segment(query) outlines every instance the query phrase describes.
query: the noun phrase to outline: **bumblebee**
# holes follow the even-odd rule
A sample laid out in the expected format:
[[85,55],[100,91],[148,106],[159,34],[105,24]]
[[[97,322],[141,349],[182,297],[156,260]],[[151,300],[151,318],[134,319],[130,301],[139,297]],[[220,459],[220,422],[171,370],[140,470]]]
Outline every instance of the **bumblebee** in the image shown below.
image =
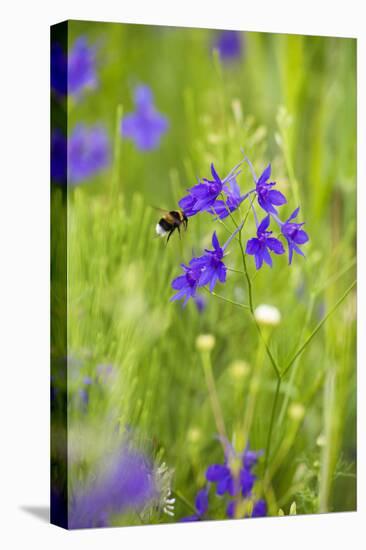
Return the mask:
[[173,211],[166,212],[156,225],[156,232],[158,236],[164,237],[168,234],[167,241],[168,242],[171,236],[177,228],[179,235],[181,224],[186,231],[188,224],[188,218],[182,210],[171,210]]

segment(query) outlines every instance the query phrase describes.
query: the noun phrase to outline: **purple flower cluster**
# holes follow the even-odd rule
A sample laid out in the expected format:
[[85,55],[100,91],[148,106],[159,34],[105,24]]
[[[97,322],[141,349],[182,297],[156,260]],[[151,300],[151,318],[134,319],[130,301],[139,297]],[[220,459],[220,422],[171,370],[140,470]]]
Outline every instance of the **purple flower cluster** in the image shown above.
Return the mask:
[[136,511],[140,510],[157,496],[157,491],[153,466],[145,455],[128,446],[122,446],[111,458],[104,461],[101,469],[93,473],[93,479],[87,487],[75,489],[71,502],[68,528],[73,529],[104,527],[109,525],[110,517],[114,514],[120,514],[132,509]]
[[135,88],[134,94],[135,112],[127,114],[122,118],[121,125],[121,131],[122,137],[133,140],[138,150],[147,151],[155,149],[160,145],[161,138],[168,128],[168,122],[167,118],[159,113],[154,106],[152,90],[146,85],[141,85]]
[[[237,453],[229,443],[225,440],[225,459],[224,464],[214,464],[209,466],[206,471],[206,479],[208,483],[216,486],[216,495],[223,498],[226,494],[230,499],[227,503],[226,510],[226,514],[229,518],[246,517],[250,516],[253,517],[265,516],[267,512],[266,502],[263,500],[256,500],[253,490],[257,479],[253,471],[262,453],[261,451],[257,452],[251,450],[247,447],[242,453]],[[197,521],[204,519],[207,515],[209,504],[209,493],[207,488],[203,488],[197,494],[195,502],[195,514],[184,518],[180,521],[186,522]]]
[[[254,257],[256,269],[260,269],[264,263],[271,267],[273,263],[271,254],[281,255],[285,253],[285,247],[281,239],[288,245],[289,263],[292,264],[293,252],[305,256],[300,247],[310,240],[303,228],[304,223],[298,223],[293,221],[300,211],[298,207],[284,223],[278,216],[278,208],[287,203],[285,196],[275,188],[276,183],[270,180],[271,176],[271,164],[267,166],[258,179],[249,160],[245,159],[248,163],[253,176],[255,186],[246,193],[242,194],[237,180],[242,162],[235,166],[224,179],[220,178],[213,164],[211,164],[211,171],[212,179],[204,178],[195,185],[187,190],[188,194],[181,199],[178,204],[188,218],[203,212],[207,212],[213,216],[215,220],[221,221],[235,213],[246,199],[250,198],[251,202],[249,207],[253,212],[256,225],[256,236],[247,240],[245,253]],[[217,282],[225,283],[227,269],[223,261],[224,251],[239,229],[241,230],[247,217],[236,229],[222,248],[214,231],[212,238],[213,250],[206,250],[203,256],[191,259],[188,265],[182,264],[184,274],[171,281],[173,289],[179,291],[173,296],[172,300],[184,299],[184,305],[191,298],[195,299],[197,288],[208,285],[212,293]],[[266,216],[259,222],[253,202],[256,198],[259,207],[265,212]],[[276,223],[280,231],[279,235],[275,237],[270,229],[271,219]]]
[[[205,211],[224,219],[230,213],[237,209],[246,196],[240,196],[240,190],[236,182],[236,177],[240,173],[237,166],[222,180],[217,173],[213,163],[212,162],[211,167],[212,179],[203,178],[202,181],[188,190],[189,194],[181,199],[178,204],[188,218]],[[226,201],[218,199],[219,196],[223,196],[224,192],[227,197]]]
[[226,267],[223,261],[225,246],[221,247],[215,232],[213,232],[212,241],[213,250],[205,250],[205,254],[199,257],[192,258],[189,265],[181,264],[185,273],[172,281],[172,285],[173,289],[179,291],[170,299],[172,301],[184,299],[184,306],[191,297],[195,298],[197,289],[204,286],[208,285],[211,292],[213,291],[218,280],[223,284],[226,280]]

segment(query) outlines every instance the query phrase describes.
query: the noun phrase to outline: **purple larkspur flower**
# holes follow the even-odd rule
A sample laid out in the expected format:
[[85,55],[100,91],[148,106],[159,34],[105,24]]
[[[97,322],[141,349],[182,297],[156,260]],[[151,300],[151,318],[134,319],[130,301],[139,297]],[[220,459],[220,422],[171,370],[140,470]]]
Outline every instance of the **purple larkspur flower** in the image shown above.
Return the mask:
[[65,136],[59,129],[55,129],[51,136],[51,178],[52,182],[57,184],[66,185],[67,179],[67,140]]
[[281,192],[271,189],[277,184],[274,182],[268,182],[271,175],[271,165],[269,164],[265,169],[261,175],[256,181],[256,189],[258,201],[259,205],[268,213],[277,214],[276,206],[280,206],[286,203],[287,201],[283,194]]
[[206,480],[216,484],[216,493],[221,496],[227,493],[232,496],[236,496],[240,493],[244,498],[249,496],[256,480],[256,476],[252,473],[252,469],[257,463],[259,457],[262,453],[261,451],[257,452],[251,451],[248,446],[242,453],[237,453],[230,444],[226,441],[225,464],[214,464],[208,467],[206,474]]
[[139,511],[157,496],[157,491],[153,466],[144,454],[129,447],[123,446],[108,459],[104,459],[100,470],[93,473],[90,484],[83,488],[77,488],[74,492],[71,502],[68,528],[75,529],[108,526],[111,515],[124,513],[129,510]]
[[91,90],[96,88],[98,83],[96,68],[96,48],[88,45],[87,37],[83,36],[79,36],[75,41],[70,51],[68,59],[68,93],[79,98],[83,91],[88,89]]
[[162,137],[168,129],[168,122],[167,118],[159,113],[156,109],[153,102],[153,95],[151,90],[148,86],[140,85],[135,89],[134,94],[135,112],[127,114],[122,118],[121,125],[121,131],[122,137],[133,140],[137,148],[142,151],[146,151],[156,149],[159,145]]
[[192,259],[189,265],[181,264],[182,268],[183,266],[184,274],[179,276],[172,281],[171,285],[173,289],[179,291],[171,299],[171,301],[179,300],[184,298],[184,307],[188,301],[190,297],[195,297],[201,274],[201,270],[194,265],[192,265]]
[[87,127],[80,124],[75,127],[68,144],[68,182],[71,184],[76,184],[92,177],[107,167],[110,159],[110,148],[108,136],[104,128],[100,126]]
[[223,219],[227,217],[238,208],[243,201],[248,197],[249,193],[241,195],[240,187],[237,183],[236,179],[232,179],[229,183],[229,186],[224,186],[224,190],[227,198],[226,201],[220,200],[216,200],[211,208],[210,212],[218,217],[218,218]]
[[191,522],[198,521],[202,520],[207,512],[208,508],[208,492],[206,488],[199,490],[196,496],[195,503],[195,507],[196,513],[190,516],[185,517],[180,520],[182,522]]
[[218,206],[221,214],[223,213],[221,202],[217,200],[220,193],[226,193],[228,204],[232,207],[237,208],[247,195],[242,198],[236,182],[236,178],[240,172],[239,168],[242,162],[233,168],[227,176],[222,180],[218,175],[212,162],[211,167],[212,180],[204,178],[196,185],[186,190],[190,193],[182,198],[178,203],[180,207],[184,212],[187,217],[193,216],[200,212],[208,211],[212,214],[215,213],[213,210],[214,205]]
[[181,199],[178,203],[188,218],[202,211],[210,210],[213,206],[218,196],[222,193],[224,185],[224,181],[221,180],[216,171],[213,162],[211,165],[211,172],[213,179],[209,180],[203,177],[203,181],[189,189],[188,188],[189,194]]
[[300,208],[297,208],[285,222],[281,224],[281,232],[285,237],[288,243],[289,253],[289,264],[291,264],[293,256],[293,250],[304,257],[304,254],[298,245],[302,245],[309,241],[309,237],[307,233],[302,229],[301,229],[304,223],[297,223],[290,221],[296,218],[299,212]]
[[217,237],[216,232],[214,232],[212,236],[212,242],[213,250],[209,250],[205,249],[206,254],[198,258],[193,258],[191,261],[191,266],[202,272],[199,279],[199,286],[204,286],[209,285],[210,292],[212,292],[218,280],[223,284],[226,280],[227,269],[223,261],[224,253],[224,248],[221,247]]
[[232,61],[239,58],[242,53],[242,33],[238,31],[229,30],[225,30],[220,32],[217,38],[214,43],[214,48],[218,50],[220,57],[223,61]]
[[278,239],[271,237],[272,231],[267,231],[270,223],[270,216],[268,215],[262,220],[257,229],[257,237],[249,240],[246,247],[246,253],[250,255],[254,255],[256,268],[257,270],[261,268],[263,261],[272,267],[272,259],[269,251],[279,255],[285,252],[283,245]]

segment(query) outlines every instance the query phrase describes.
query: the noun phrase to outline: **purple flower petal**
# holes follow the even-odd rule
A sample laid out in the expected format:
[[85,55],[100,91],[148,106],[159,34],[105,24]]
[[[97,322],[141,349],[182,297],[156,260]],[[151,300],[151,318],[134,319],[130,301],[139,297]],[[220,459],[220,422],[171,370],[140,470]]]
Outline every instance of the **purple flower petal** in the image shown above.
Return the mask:
[[281,241],[277,240],[279,239],[269,237],[269,238],[266,239],[266,243],[269,249],[273,252],[277,254],[283,254],[285,251],[284,247]]
[[269,164],[265,169],[257,181],[257,185],[261,185],[266,183],[269,178],[271,174],[271,164]]
[[197,494],[195,501],[195,505],[197,512],[198,516],[202,516],[207,512],[208,508],[208,494],[207,489],[201,489]]
[[257,232],[258,238],[260,234],[266,231],[269,226],[270,222],[270,217],[268,214],[262,221],[258,227]]
[[230,475],[230,471],[228,467],[224,465],[216,464],[209,466],[207,470],[206,471],[206,479],[211,482],[215,482],[215,483],[224,479],[228,476]]
[[261,246],[260,241],[256,238],[252,238],[247,242],[246,251],[247,254],[252,255],[258,254],[261,248]]
[[271,203],[277,206],[283,205],[283,204],[287,203],[287,201],[285,197],[281,192],[274,190],[270,190],[268,193],[268,198]]

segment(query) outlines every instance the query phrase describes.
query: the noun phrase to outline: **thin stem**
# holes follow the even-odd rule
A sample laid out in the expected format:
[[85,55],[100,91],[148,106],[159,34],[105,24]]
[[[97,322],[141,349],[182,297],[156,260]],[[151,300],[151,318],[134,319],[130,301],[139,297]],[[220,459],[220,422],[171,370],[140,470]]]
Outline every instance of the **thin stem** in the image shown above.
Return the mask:
[[325,316],[316,326],[308,337],[305,341],[296,352],[290,360],[284,369],[282,373],[282,377],[285,376],[295,361],[301,354],[306,348],[310,342],[314,337],[327,320],[344,300],[354,287],[356,284],[356,279]]
[[227,266],[227,270],[233,272],[241,274],[245,274],[244,271],[235,269],[236,268],[232,268]]
[[270,454],[272,437],[274,422],[277,406],[280,390],[282,380],[280,375],[277,380],[276,390],[273,403],[270,421],[269,431],[268,432],[266,448],[265,455],[264,472],[267,473],[268,463]]
[[[246,257],[243,245],[242,238],[242,230],[249,212],[249,208],[245,218],[239,230],[239,244],[241,251],[242,258],[245,277],[247,282],[248,290],[249,304],[249,308],[253,317],[257,330],[261,339],[264,344],[267,354],[274,369],[277,377],[277,379],[280,375],[280,370],[264,337],[260,327],[256,319],[255,320],[253,301],[252,284],[249,275],[246,263]],[[251,207],[254,197],[250,206]]]
[[222,191],[219,196],[221,197],[226,208],[231,219],[236,227],[238,228],[238,224],[233,216],[231,210],[230,212],[230,208],[227,205],[225,201],[225,198]]
[[203,351],[201,352],[201,356],[206,383],[207,388],[211,404],[211,406],[217,430],[220,436],[220,441],[221,441],[225,451],[224,441],[228,440],[227,439],[226,431],[222,412],[216,389],[215,381],[213,375],[210,354],[211,353]]
[[237,302],[218,294],[214,292],[210,292],[208,288],[207,290],[207,287],[203,287],[205,290],[214,296],[218,298],[235,306],[239,307],[243,309],[249,309],[249,306],[245,304],[240,304],[242,303]]
[[195,514],[197,513],[196,509],[194,507],[180,491],[172,491],[172,495],[182,502],[187,508]]
[[116,109],[115,132],[114,140],[113,161],[113,168],[111,181],[113,191],[117,191],[119,183],[120,173],[121,144],[120,133],[120,125],[122,117],[123,112],[123,108],[121,104],[119,104]]

